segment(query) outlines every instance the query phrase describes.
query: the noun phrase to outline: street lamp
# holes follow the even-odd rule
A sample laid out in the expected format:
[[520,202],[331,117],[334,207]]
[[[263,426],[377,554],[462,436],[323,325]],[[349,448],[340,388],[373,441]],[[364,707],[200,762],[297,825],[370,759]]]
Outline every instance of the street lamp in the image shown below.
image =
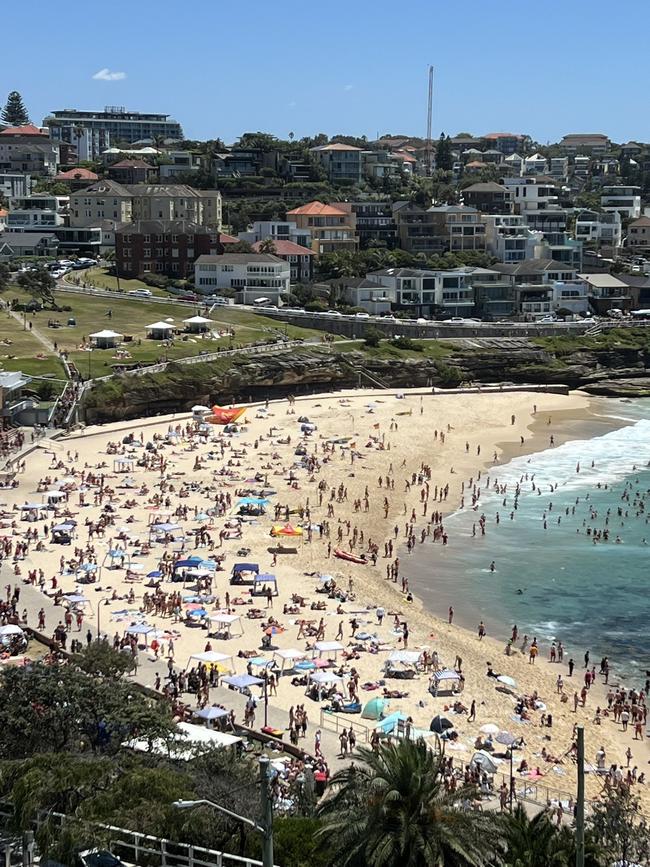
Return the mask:
[[269,757],[263,754],[259,759],[259,778],[262,815],[261,824],[247,817],[242,816],[212,801],[206,799],[190,800],[175,800],[172,805],[178,809],[189,809],[200,806],[208,806],[234,819],[247,825],[262,835],[263,839],[262,861],[263,867],[273,867],[273,823],[272,802],[269,790]]

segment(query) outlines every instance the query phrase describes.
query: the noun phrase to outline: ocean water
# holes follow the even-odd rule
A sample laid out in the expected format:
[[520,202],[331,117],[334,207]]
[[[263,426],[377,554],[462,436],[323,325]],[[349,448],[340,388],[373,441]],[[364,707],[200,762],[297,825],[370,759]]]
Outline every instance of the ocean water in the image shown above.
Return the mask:
[[[521,635],[537,636],[544,653],[552,640],[560,640],[579,666],[587,649],[597,667],[602,656],[607,655],[615,672],[637,685],[650,667],[650,399],[608,402],[606,412],[628,425],[589,439],[578,439],[532,455],[519,457],[481,474],[479,507],[474,512],[466,482],[466,506],[444,520],[450,543],[446,546],[426,542],[402,560],[413,591],[438,615],[445,617],[450,604],[454,607],[456,621],[474,630],[482,618],[490,636],[508,638],[515,623]],[[609,541],[594,544],[587,528],[609,531]],[[491,489],[495,478],[508,488],[505,495]],[[486,534],[481,536],[479,517],[485,515]],[[516,511],[513,507],[517,482],[521,488]],[[621,499],[627,490],[629,501]]]

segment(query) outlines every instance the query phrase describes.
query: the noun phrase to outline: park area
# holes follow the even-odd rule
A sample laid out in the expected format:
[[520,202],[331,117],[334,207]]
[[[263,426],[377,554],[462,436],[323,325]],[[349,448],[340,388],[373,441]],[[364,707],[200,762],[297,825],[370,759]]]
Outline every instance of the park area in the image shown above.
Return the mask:
[[[272,343],[279,339],[321,339],[322,332],[291,326],[281,325],[273,320],[235,307],[221,307],[208,314],[204,305],[150,302],[142,299],[118,299],[56,291],[56,304],[65,310],[56,313],[50,310],[12,314],[5,311],[0,318],[0,362],[4,370],[20,370],[32,376],[63,377],[63,368],[57,356],[58,351],[65,350],[71,363],[75,365],[83,379],[102,377],[125,368],[194,356],[258,344]],[[111,330],[120,335],[115,348],[88,350],[95,342],[90,335]],[[210,320],[205,334],[189,334],[183,321],[198,314]],[[151,339],[146,328],[155,322],[168,326],[170,339]],[[12,288],[6,295],[8,301],[28,302],[30,297],[20,290]]]

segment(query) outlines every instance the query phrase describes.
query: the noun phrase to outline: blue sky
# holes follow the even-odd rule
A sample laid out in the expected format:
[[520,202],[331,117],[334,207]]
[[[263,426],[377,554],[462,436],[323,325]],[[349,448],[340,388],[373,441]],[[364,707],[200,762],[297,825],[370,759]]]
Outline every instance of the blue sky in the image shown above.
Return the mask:
[[222,137],[228,144],[244,131],[264,130],[285,138],[291,130],[297,137],[320,132],[375,136],[383,133],[424,135],[426,125],[427,65],[435,66],[434,133],[524,131],[543,143],[569,132],[605,132],[614,140],[650,140],[650,116],[647,111],[650,75],[644,60],[644,35],[650,32],[650,4],[645,0],[622,0],[613,6],[603,0],[546,0],[542,3],[418,0],[405,3],[363,0],[323,3],[198,0],[183,5],[145,0],[114,0],[107,4],[67,0],[64,13],[56,6],[25,20],[3,47],[0,99],[12,88],[21,91],[33,120],[40,123],[49,110],[59,108],[101,108],[112,103],[133,110],[167,112],[180,121],[188,138]]

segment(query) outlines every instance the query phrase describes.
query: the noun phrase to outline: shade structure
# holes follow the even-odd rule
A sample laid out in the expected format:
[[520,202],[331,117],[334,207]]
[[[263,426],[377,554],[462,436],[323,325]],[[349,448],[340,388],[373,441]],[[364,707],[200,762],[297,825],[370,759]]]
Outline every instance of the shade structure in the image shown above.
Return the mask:
[[446,730],[451,729],[455,726],[450,720],[440,715],[436,715],[432,720],[430,724],[430,731],[434,732],[438,734],[442,734]]
[[505,675],[500,675],[495,679],[500,683],[513,688],[517,686],[517,683],[515,679],[509,676]]
[[97,349],[108,348],[113,348],[123,339],[123,335],[110,329],[105,329],[89,335],[91,340]]
[[243,635],[244,631],[242,621],[240,615],[225,613],[218,613],[209,617],[210,621],[220,627],[218,631],[226,632],[230,638],[233,636],[233,630],[236,623],[238,628],[238,635]]
[[398,662],[410,664],[415,664],[419,661],[421,654],[417,651],[411,651],[401,649],[403,650],[394,650],[389,654],[388,659],[389,662]]
[[228,662],[230,665],[230,671],[232,671],[232,658],[230,655],[216,651],[205,651],[190,655],[187,665],[188,667],[193,660],[207,665],[211,665],[220,664]]
[[132,635],[146,635],[153,631],[156,627],[143,623],[138,624],[133,624],[125,630],[126,633]]
[[443,681],[447,680],[458,681],[460,680],[460,675],[458,672],[448,669],[444,669],[433,673],[433,678],[437,681]]
[[14,624],[9,624],[4,626],[0,626],[0,643],[8,643],[16,636],[22,636],[24,633],[23,629],[19,626]]
[[499,743],[507,746],[511,746],[517,739],[515,736],[506,731],[502,731],[496,736],[495,740]]
[[224,677],[221,682],[227,684],[235,689],[242,690],[250,687],[251,686],[262,686],[265,679],[246,674],[241,674]]
[[333,654],[336,658],[337,653],[344,650],[344,645],[337,641],[316,641],[313,650],[314,655],[318,654],[319,657],[324,654]]
[[181,722],[177,724],[176,730],[171,738],[150,740],[145,738],[128,741],[123,746],[135,750],[169,757],[178,760],[190,761],[195,758],[197,748],[210,749],[219,749],[231,746],[241,741],[242,738],[199,725]]
[[385,734],[392,734],[397,728],[400,722],[405,722],[407,718],[406,714],[397,711],[390,714],[380,721],[374,728],[379,731]]
[[384,715],[384,711],[388,703],[384,698],[375,697],[366,703],[360,716],[365,719],[378,720],[382,719]]
[[499,727],[495,724],[491,723],[487,723],[480,727],[479,732],[489,735],[497,735],[500,731]]
[[295,663],[295,662],[305,658],[306,653],[297,649],[292,648],[288,649],[281,649],[274,652],[273,658],[279,662],[281,671],[282,674],[286,668],[292,669]]
[[196,315],[183,320],[183,322],[186,326],[188,331],[191,333],[199,333],[208,331],[212,321],[204,316]]
[[145,329],[149,338],[154,339],[165,339],[171,336],[171,335],[175,329],[175,325],[163,321],[159,321],[146,326]]
[[276,576],[269,573],[260,573],[254,577],[252,594],[266,593],[267,589],[271,589],[273,595],[278,596],[277,580]]
[[311,671],[308,676],[310,682],[325,685],[329,684],[342,683],[343,678],[331,671]]
[[238,505],[253,505],[262,507],[267,505],[271,502],[266,498],[246,496],[242,498],[238,501]]
[[474,753],[469,766],[477,766],[483,771],[489,774],[493,774],[497,772],[500,761],[485,751],[481,750]]
[[211,706],[195,711],[193,715],[199,718],[210,721],[228,716],[228,711],[222,708],[214,706]]

